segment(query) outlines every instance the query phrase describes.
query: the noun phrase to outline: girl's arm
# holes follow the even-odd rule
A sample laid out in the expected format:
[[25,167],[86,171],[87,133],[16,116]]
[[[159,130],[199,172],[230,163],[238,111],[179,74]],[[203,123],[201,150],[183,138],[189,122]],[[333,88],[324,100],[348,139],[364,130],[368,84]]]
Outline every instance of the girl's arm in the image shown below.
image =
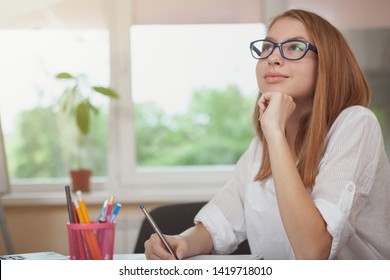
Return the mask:
[[271,165],[280,214],[286,232],[294,252],[297,259],[327,259],[329,255],[332,242],[332,237],[327,230],[327,225],[323,218],[315,206],[302,181],[299,174],[285,134],[286,124],[295,109],[295,103],[291,97],[282,93],[276,92],[274,93],[265,93],[259,100],[260,112],[262,129],[268,145]]
[[[213,242],[210,234],[207,229],[200,223],[188,229],[179,235],[172,236],[166,235],[165,237],[167,241],[174,251],[177,257],[180,259],[202,254],[208,254],[212,251],[213,247]],[[147,259],[169,259],[173,260],[175,259],[166,249],[164,245],[160,239],[157,234],[152,234],[150,239],[145,242],[145,255]]]

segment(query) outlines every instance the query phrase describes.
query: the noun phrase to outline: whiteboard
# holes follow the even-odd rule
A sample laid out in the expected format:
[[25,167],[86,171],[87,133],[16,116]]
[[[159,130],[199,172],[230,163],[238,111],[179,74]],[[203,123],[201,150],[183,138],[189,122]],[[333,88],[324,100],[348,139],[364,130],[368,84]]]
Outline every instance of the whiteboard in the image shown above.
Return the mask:
[[0,194],[2,194],[8,192],[9,188],[9,179],[7,165],[3,136],[1,124],[1,119],[0,121]]

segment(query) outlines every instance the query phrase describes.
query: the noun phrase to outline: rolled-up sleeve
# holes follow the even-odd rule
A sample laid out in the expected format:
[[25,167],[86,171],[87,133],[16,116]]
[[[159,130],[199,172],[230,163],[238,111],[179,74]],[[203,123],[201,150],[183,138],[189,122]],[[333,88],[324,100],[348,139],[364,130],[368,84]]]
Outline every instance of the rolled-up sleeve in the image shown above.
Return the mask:
[[334,204],[326,200],[322,199],[314,199],[314,203],[326,222],[328,232],[332,235],[333,239],[332,245],[329,257],[329,259],[333,259],[335,257],[340,244],[344,244],[346,242],[342,238],[346,239],[349,235],[351,230],[351,225],[349,224],[348,217],[351,209],[356,187],[354,183],[351,182],[342,188],[341,196],[338,203]]
[[329,258],[333,259],[345,244],[350,236],[354,233],[357,214],[367,201],[368,194],[371,189],[375,175],[374,173],[378,164],[381,145],[381,131],[377,121],[372,112],[363,107],[355,106],[344,111],[335,122],[331,129],[326,142],[326,148],[324,157],[321,162],[319,172],[311,195],[316,206],[327,224],[327,229],[333,238],[331,250]]
[[200,222],[204,225],[211,235],[213,239],[213,254],[228,254],[232,252],[236,249],[239,242],[237,235],[240,229],[234,226],[225,216],[218,207],[214,204],[208,204],[199,212],[195,219],[196,222]]

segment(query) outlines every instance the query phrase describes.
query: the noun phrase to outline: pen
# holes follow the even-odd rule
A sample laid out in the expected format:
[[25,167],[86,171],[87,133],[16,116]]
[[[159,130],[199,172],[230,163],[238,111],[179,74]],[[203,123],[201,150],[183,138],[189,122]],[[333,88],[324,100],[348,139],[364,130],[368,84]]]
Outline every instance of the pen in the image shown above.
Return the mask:
[[98,220],[99,223],[103,223],[106,222],[106,214],[107,210],[108,200],[106,199],[103,204]]
[[113,223],[115,221],[116,217],[118,214],[119,210],[120,210],[122,205],[118,203],[117,203],[113,211],[111,218],[110,217],[110,222]]
[[69,218],[70,223],[75,223],[75,218],[73,213],[72,204],[72,200],[70,192],[70,187],[71,186],[67,185],[65,187],[66,198],[67,202],[67,206]]
[[113,205],[114,197],[112,194],[109,198],[107,207],[106,216],[108,220],[109,220],[112,213],[112,209]]
[[155,232],[156,232],[170,254],[173,255],[178,261],[178,258],[171,248],[170,246],[155,222],[148,212],[145,208],[143,204],[138,205],[143,212],[145,216],[153,228]]

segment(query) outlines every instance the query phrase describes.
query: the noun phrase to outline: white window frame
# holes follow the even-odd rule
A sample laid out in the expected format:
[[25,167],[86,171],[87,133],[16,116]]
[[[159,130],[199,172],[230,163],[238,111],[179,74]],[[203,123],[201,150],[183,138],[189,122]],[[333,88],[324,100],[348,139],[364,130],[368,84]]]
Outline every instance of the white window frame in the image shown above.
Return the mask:
[[232,174],[234,166],[177,167],[163,168],[137,168],[136,163],[135,136],[135,126],[134,111],[131,96],[130,38],[129,25],[131,21],[131,5],[128,1],[127,7],[113,4],[111,18],[113,19],[109,28],[110,35],[111,79],[111,85],[121,94],[119,99],[111,102],[109,128],[108,185],[115,188],[119,192],[126,196],[126,192],[133,194],[152,196],[156,199],[172,197],[177,197],[181,200],[207,200],[219,190],[227,181]]

